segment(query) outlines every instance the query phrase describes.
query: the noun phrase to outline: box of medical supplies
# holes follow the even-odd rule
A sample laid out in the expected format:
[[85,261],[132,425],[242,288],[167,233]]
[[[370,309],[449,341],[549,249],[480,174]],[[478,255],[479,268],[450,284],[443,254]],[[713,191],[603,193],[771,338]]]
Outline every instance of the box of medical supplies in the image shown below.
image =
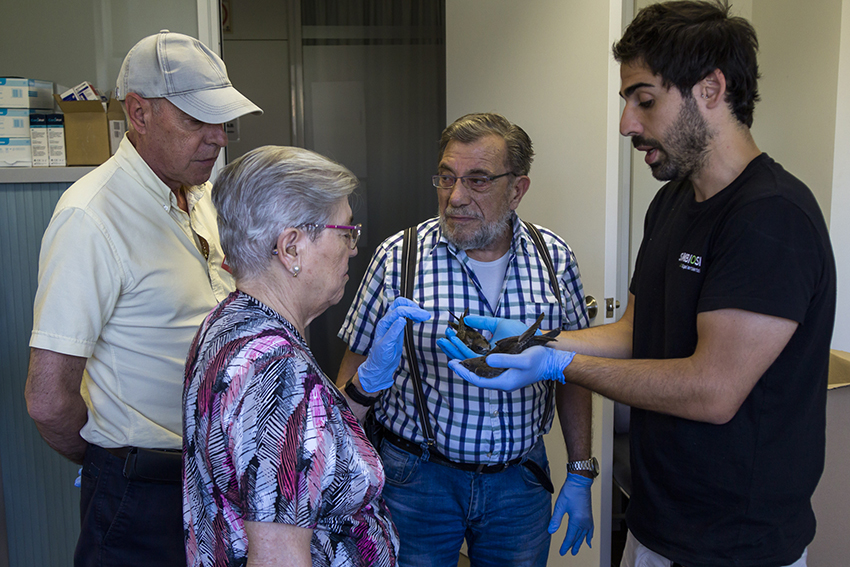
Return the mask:
[[0,108],[0,137],[30,137],[30,109],[26,108]]
[[107,114],[110,142],[110,150],[112,155],[115,154],[127,130],[127,124],[124,112],[120,101],[110,97],[107,109]]
[[85,81],[72,88],[67,90],[60,94],[60,98],[65,101],[101,100],[100,96],[95,88],[91,83]]
[[66,158],[65,133],[64,124],[64,114],[47,114],[47,135],[49,163],[49,167],[63,167],[67,165]]
[[50,110],[54,109],[53,88],[53,82],[21,78],[14,78],[0,77],[0,108],[28,108]]
[[29,138],[0,138],[0,167],[32,167],[31,146],[31,142]]
[[71,166],[82,165],[100,165],[110,157],[109,135],[106,110],[100,100],[63,101],[59,95],[53,95],[64,115],[65,139],[65,152],[67,165]]
[[32,167],[49,167],[49,154],[47,130],[47,114],[33,114],[29,116],[32,163]]

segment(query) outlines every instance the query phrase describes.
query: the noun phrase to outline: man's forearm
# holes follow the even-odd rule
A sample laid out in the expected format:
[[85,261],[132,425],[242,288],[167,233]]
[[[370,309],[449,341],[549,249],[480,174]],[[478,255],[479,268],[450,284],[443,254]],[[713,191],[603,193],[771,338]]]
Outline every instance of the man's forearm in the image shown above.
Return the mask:
[[80,431],[85,424],[86,420],[85,407],[84,408],[83,418],[75,423],[64,421],[60,424],[36,422],[36,426],[42,437],[49,446],[61,455],[75,463],[82,464],[88,443],[80,436]]
[[634,298],[630,295],[630,301],[622,318],[614,323],[573,331],[562,331],[558,337],[557,343],[549,343],[556,348],[581,354],[608,358],[623,359],[631,358],[632,354],[633,334],[633,312]]
[[30,361],[25,391],[28,412],[34,421],[40,433],[49,446],[68,459],[78,464],[82,463],[87,443],[80,435],[80,431],[87,421],[87,409],[79,389],[87,359],[39,349],[31,349]]
[[592,394],[589,390],[574,384],[556,384],[556,400],[560,425],[563,433],[570,461],[589,459],[592,455]]

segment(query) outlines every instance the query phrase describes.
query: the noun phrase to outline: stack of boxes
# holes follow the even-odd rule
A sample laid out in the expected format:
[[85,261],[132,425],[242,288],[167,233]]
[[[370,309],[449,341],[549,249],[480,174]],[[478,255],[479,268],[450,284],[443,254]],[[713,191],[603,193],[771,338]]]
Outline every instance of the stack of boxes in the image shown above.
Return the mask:
[[[113,99],[105,103],[89,83],[83,83],[60,95],[53,95],[54,83],[29,79],[0,77],[0,167],[57,167],[101,164],[114,154],[126,130],[126,123],[120,103]],[[61,109],[61,113],[54,111],[54,103]]]
[[34,150],[32,143],[32,130],[31,125],[32,117],[39,116],[35,120],[37,131],[37,144],[40,144],[42,130],[46,131],[46,116],[54,110],[52,82],[20,78],[0,78],[0,167],[33,167],[36,163],[40,166],[49,165],[44,161],[47,154],[40,145]]

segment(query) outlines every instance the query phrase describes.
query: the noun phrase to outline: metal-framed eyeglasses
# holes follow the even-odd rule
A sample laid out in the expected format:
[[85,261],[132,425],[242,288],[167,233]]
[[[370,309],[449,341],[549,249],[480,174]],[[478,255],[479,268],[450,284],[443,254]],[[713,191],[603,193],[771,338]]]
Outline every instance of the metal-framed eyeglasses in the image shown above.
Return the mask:
[[493,176],[483,175],[478,175],[456,176],[445,174],[441,174],[432,176],[432,183],[435,188],[439,189],[448,190],[453,189],[459,179],[465,187],[476,192],[484,192],[490,189],[494,181],[500,178],[510,175],[514,175],[513,171]]
[[[317,230],[327,228],[347,231],[343,236],[346,238],[349,249],[354,250],[357,246],[362,230],[362,224],[352,225],[335,225],[311,223],[306,223],[298,226],[298,228],[307,227]],[[272,250],[272,255],[277,255],[278,251],[276,247]]]

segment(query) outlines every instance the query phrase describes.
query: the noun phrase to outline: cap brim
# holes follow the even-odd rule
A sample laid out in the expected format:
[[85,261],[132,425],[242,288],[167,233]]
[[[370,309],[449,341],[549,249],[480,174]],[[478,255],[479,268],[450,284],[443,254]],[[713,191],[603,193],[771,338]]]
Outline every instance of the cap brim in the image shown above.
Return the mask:
[[209,124],[222,124],[247,114],[261,115],[264,111],[231,86],[221,88],[202,90],[180,95],[174,95],[165,97],[179,109],[196,119]]

